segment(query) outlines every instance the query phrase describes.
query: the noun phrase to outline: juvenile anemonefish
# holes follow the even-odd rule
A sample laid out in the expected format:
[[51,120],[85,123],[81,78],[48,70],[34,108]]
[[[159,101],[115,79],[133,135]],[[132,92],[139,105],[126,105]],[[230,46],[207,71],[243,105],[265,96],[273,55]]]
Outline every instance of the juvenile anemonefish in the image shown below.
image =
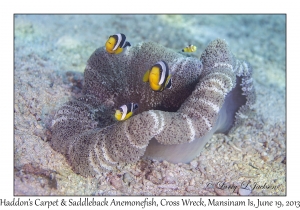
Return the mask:
[[189,45],[181,50],[183,51],[181,52],[195,52],[197,49],[197,47],[193,45]]
[[160,61],[153,65],[150,70],[147,70],[143,77],[143,82],[149,82],[151,88],[155,91],[162,91],[166,88],[170,89],[172,86],[172,81],[171,76],[167,63],[164,61]]
[[125,47],[130,46],[131,46],[129,42],[127,41],[126,40],[126,36],[124,34],[120,33],[120,34],[111,35],[108,39],[105,45],[106,49],[107,52],[113,54],[118,54],[122,52]]
[[138,104],[130,103],[129,104],[123,105],[118,109],[117,109],[115,113],[115,117],[118,121],[122,121],[127,119],[131,117],[133,115],[133,111],[137,109],[138,108]]

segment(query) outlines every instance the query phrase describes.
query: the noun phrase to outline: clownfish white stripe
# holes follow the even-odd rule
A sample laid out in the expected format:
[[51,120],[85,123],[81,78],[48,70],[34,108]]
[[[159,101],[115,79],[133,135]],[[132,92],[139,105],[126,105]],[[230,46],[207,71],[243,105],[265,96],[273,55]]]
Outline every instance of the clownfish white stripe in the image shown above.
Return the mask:
[[170,89],[172,86],[172,81],[171,76],[168,65],[165,61],[161,60],[156,63],[150,69],[146,71],[143,77],[143,82],[149,82],[150,87],[155,91],[162,91],[166,89]]
[[161,66],[162,70],[161,77],[159,83],[159,85],[162,85],[165,79],[166,73],[166,68],[165,64],[161,61],[160,61],[156,64],[159,64]]
[[106,41],[105,46],[106,51],[110,54],[119,54],[123,52],[127,46],[131,46],[129,42],[127,41],[126,40],[126,36],[124,35],[125,34],[120,33],[116,34],[109,36],[108,40]]
[[113,49],[114,52],[119,46],[121,41],[122,41],[122,37],[121,34],[116,34],[116,35],[118,38],[117,42],[114,48]]
[[123,105],[119,108],[122,109],[122,115],[121,120],[125,120],[124,119],[126,116],[128,110],[126,105]]
[[[124,48],[126,45],[127,44],[129,43],[125,40],[127,39],[124,39],[124,41],[121,47],[122,48]],[[130,45],[129,44],[129,46],[130,46]]]
[[138,108],[138,104],[132,103],[128,103],[130,104],[125,104],[120,107],[119,106],[119,110],[118,108],[115,113],[115,117],[118,121],[122,121],[127,119],[133,115],[134,111]]

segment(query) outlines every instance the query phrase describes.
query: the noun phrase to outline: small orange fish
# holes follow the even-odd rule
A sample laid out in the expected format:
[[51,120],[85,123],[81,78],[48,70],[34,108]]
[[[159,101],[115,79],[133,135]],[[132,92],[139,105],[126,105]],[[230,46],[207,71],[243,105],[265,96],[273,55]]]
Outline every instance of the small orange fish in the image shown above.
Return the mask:
[[189,45],[181,50],[183,51],[181,52],[195,52],[197,49],[197,47],[193,45]]
[[156,64],[152,66],[150,70],[147,70],[143,77],[143,82],[149,82],[151,89],[155,91],[163,91],[165,88],[170,89],[172,86],[172,81],[171,76],[167,63],[164,61],[160,61],[156,63]]
[[126,36],[124,34],[120,33],[119,34],[111,35],[108,39],[105,45],[106,49],[107,52],[113,54],[118,54],[122,52],[125,47],[130,46],[131,46],[129,42],[127,41],[126,40]]
[[131,117],[133,115],[134,109],[135,111],[138,107],[138,104],[130,103],[129,104],[123,105],[118,109],[117,109],[115,113],[115,117],[118,121],[122,121],[127,119]]

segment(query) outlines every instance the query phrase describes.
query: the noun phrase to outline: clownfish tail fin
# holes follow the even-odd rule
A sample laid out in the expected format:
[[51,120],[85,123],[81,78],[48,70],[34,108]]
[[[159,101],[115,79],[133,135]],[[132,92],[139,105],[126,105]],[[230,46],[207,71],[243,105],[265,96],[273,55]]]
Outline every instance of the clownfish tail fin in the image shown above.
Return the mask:
[[123,47],[124,48],[128,46],[132,46],[131,45],[128,41],[126,41]]
[[138,108],[138,104],[133,104],[133,110],[139,109]]
[[165,88],[166,87],[168,89],[170,89],[172,86],[172,77],[171,79],[169,75]]

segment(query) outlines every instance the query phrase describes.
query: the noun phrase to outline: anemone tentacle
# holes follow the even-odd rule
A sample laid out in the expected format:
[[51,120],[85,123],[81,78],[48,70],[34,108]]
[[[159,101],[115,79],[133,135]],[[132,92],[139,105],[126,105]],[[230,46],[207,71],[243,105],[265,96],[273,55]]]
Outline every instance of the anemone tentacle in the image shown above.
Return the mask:
[[[59,109],[53,120],[51,146],[66,156],[74,171],[85,176],[99,176],[102,171],[111,171],[125,163],[137,161],[142,157],[173,162],[188,162],[198,155],[205,144],[215,132],[221,132],[226,134],[235,128],[250,112],[255,100],[255,95],[252,77],[252,69],[249,63],[237,60],[223,40],[217,39],[209,44],[199,59],[183,55],[152,42],[145,42],[129,48],[124,53],[116,55],[107,53],[103,47],[96,50],[89,59],[84,73],[85,79],[82,98],[68,102]],[[172,76],[172,88],[157,92],[152,91],[148,84],[143,83],[143,76],[148,69],[160,60],[164,60],[169,66]],[[132,117],[124,121],[114,121],[114,112],[121,105],[131,103],[137,103],[139,107]]]

